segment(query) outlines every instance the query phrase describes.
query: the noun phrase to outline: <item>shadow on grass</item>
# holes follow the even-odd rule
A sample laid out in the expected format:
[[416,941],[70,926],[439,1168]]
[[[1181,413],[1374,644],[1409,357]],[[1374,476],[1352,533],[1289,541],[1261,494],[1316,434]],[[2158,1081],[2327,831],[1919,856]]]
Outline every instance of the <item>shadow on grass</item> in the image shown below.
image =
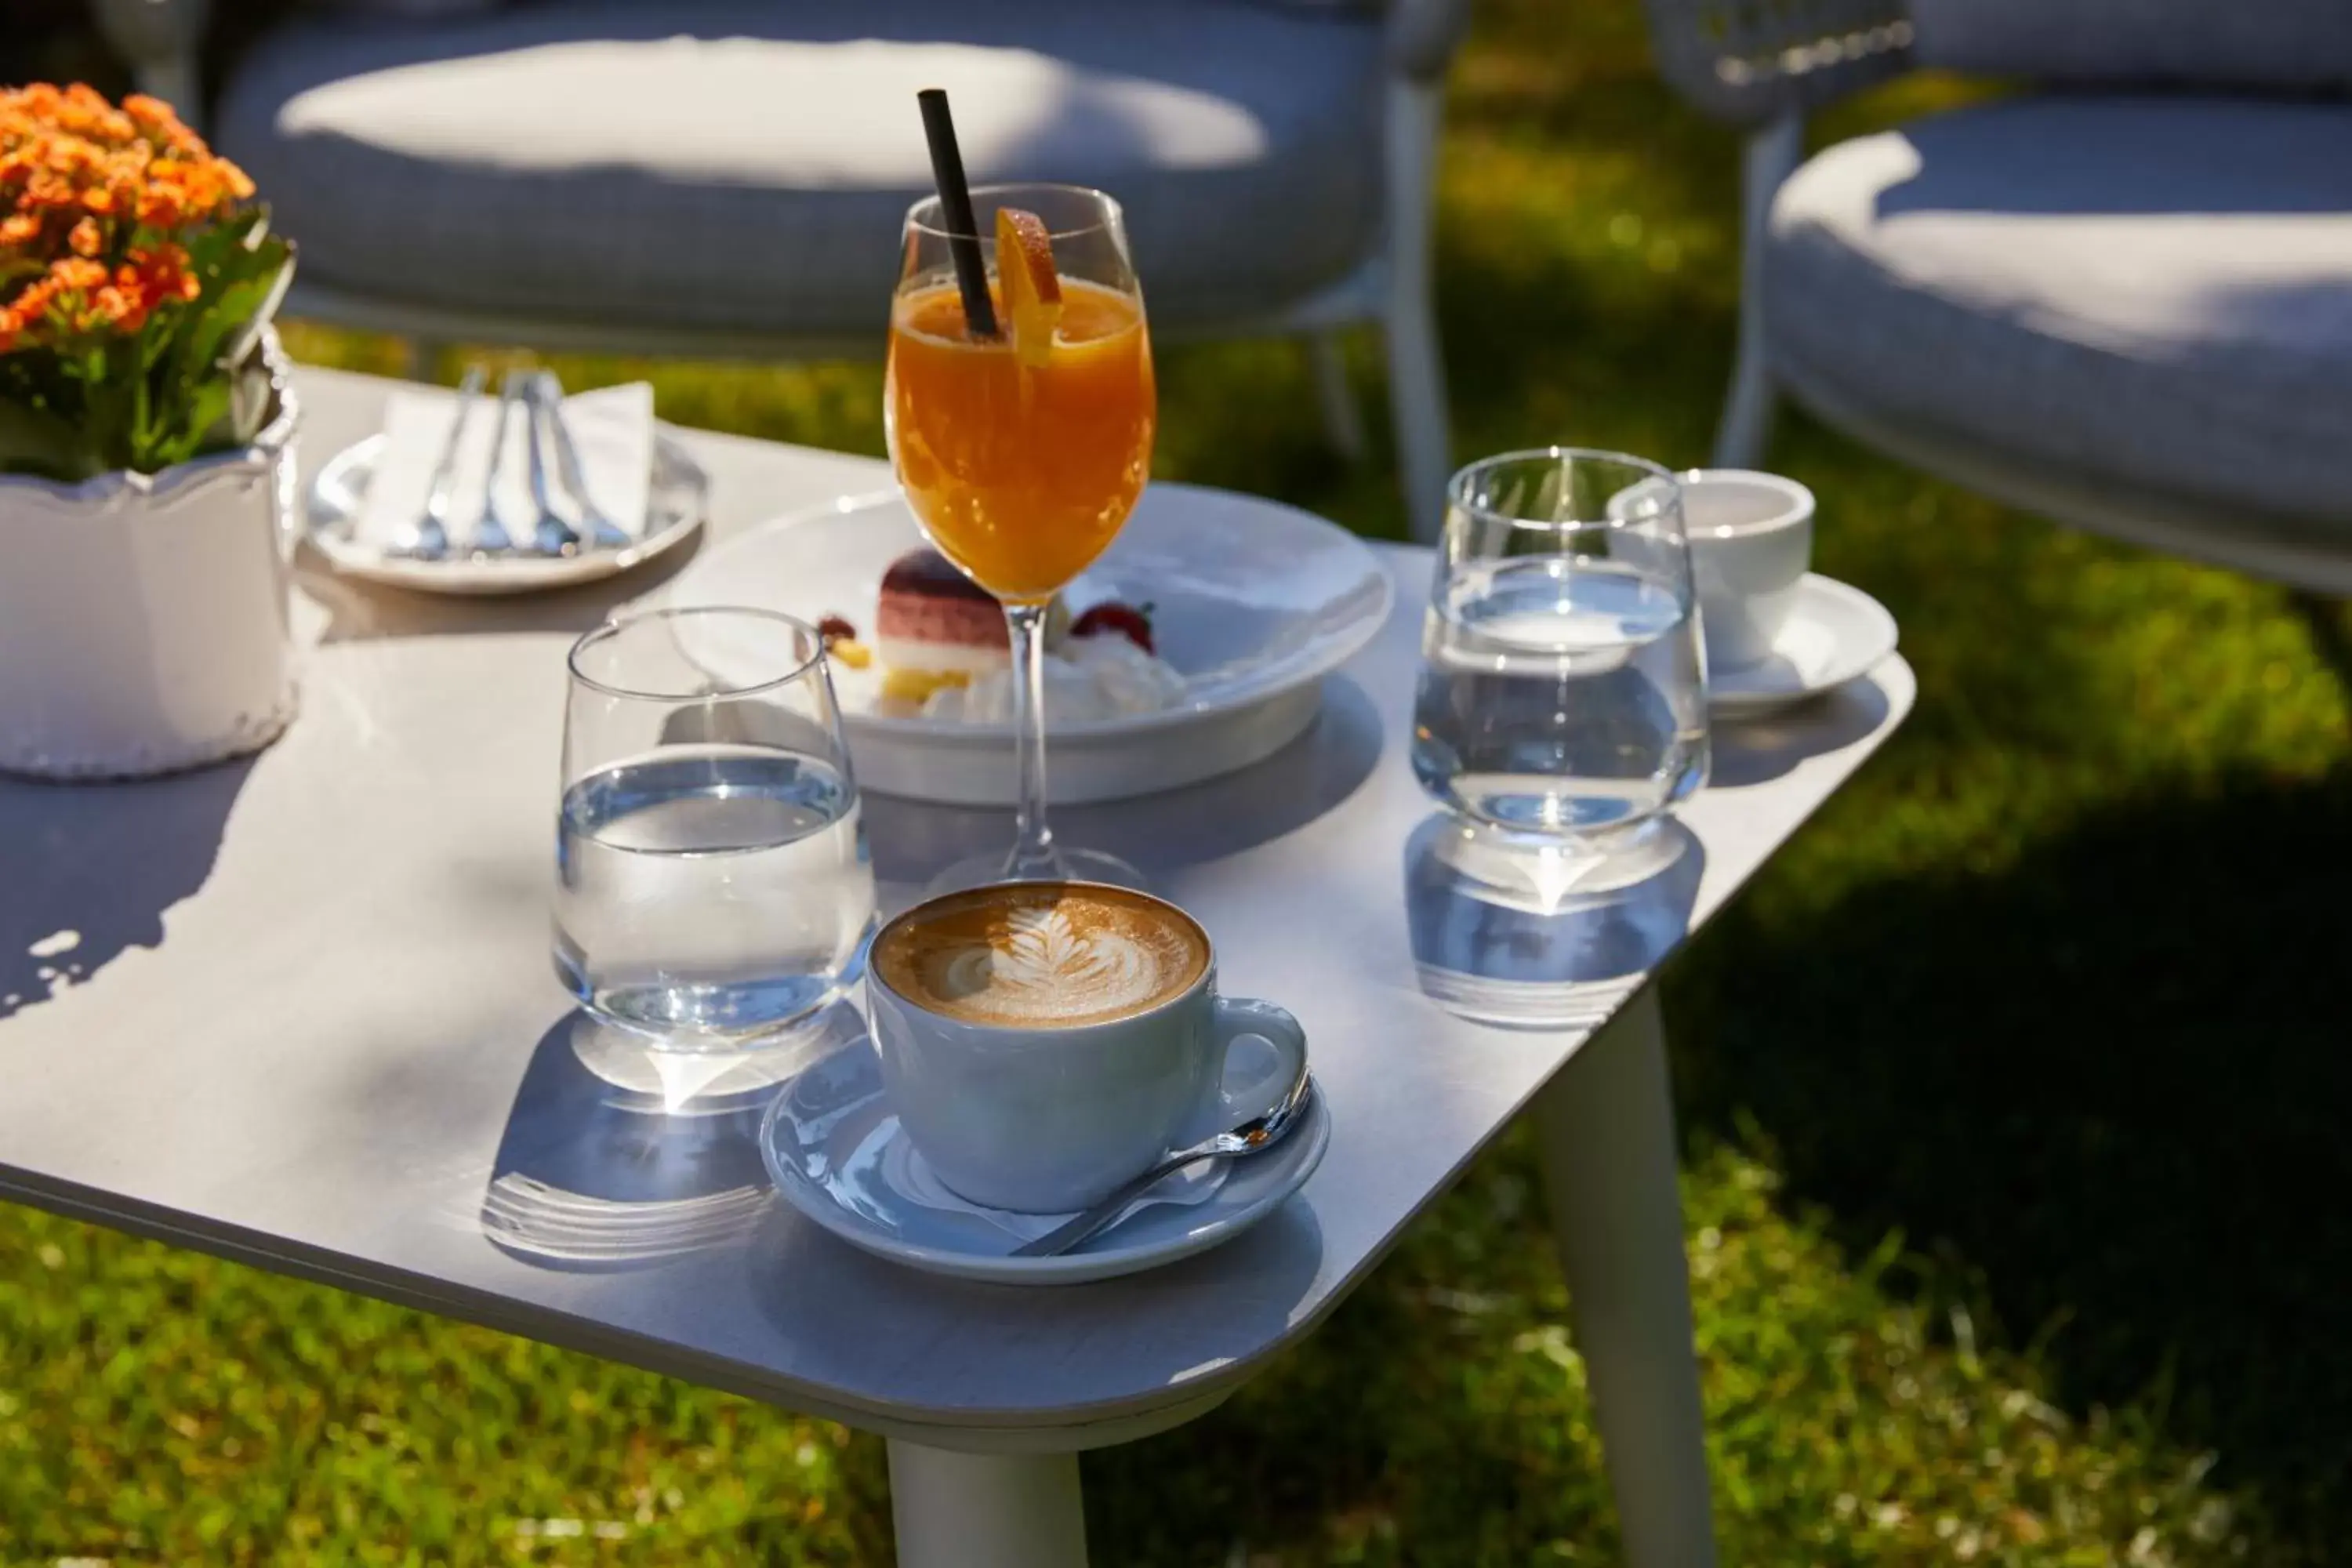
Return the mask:
[[1693,1128],[1769,1141],[1794,1197],[1827,1205],[1857,1257],[1898,1228],[1923,1259],[1925,1290],[1991,1310],[2011,1342],[2034,1340],[2065,1404],[2077,1413],[2141,1398],[2175,1439],[2218,1454],[2215,1484],[2253,1489],[2284,1537],[2314,1549],[2352,1527],[2352,1343],[2344,1333],[2343,1300],[2352,1279],[2352,1144],[2342,1130],[2352,1083],[2344,1002],[2347,957],[2346,868],[2352,866],[2352,782],[2340,772],[2316,783],[2237,777],[2209,794],[2114,806],[2042,846],[1996,879],[1958,872],[1871,886],[1811,921],[1770,927],[1737,910],[1670,983],[1680,1097]]

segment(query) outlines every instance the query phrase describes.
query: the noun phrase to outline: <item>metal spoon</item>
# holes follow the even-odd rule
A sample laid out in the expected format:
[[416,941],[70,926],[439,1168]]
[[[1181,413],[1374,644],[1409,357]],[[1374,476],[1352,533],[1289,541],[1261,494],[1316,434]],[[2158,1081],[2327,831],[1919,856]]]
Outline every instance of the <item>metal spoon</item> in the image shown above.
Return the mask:
[[538,377],[538,395],[551,431],[561,481],[575,499],[583,530],[594,550],[625,549],[635,544],[635,538],[620,527],[598,507],[588,489],[583,467],[574,438],[562,413],[562,395],[560,382],[551,372],[541,371]]
[[524,379],[521,391],[528,456],[528,478],[532,502],[539,514],[533,528],[533,546],[542,555],[569,556],[579,552],[582,538],[554,510],[549,484],[546,461],[542,449],[542,377],[533,374]]
[[1202,1159],[1241,1157],[1263,1152],[1277,1144],[1292,1131],[1313,1101],[1314,1081],[1303,1067],[1281,1101],[1264,1116],[1179,1152],[1059,1227],[1011,1251],[1013,1258],[1043,1258],[1063,1253],[1110,1225],[1130,1203],[1172,1173]]
[[505,463],[507,437],[511,414],[521,402],[521,381],[517,373],[509,372],[504,380],[484,491],[483,506],[469,537],[469,553],[476,557],[512,554],[515,550],[512,534],[499,516],[498,492]]
[[446,527],[457,465],[468,417],[485,384],[485,373],[480,365],[469,366],[458,389],[450,427],[433,473],[423,514],[386,553],[430,561],[441,560],[448,554],[449,546]]

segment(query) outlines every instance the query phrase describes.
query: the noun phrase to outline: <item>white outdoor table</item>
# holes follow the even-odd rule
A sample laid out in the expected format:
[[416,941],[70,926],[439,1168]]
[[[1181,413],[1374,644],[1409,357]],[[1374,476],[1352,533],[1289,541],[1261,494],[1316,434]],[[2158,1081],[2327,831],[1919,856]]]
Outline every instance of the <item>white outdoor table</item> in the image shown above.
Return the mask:
[[[752,1110],[674,1118],[616,1109],[570,1049],[570,1011],[549,964],[547,901],[567,641],[658,576],[513,603],[431,600],[303,574],[310,655],[299,719],[254,760],[152,783],[70,788],[0,781],[0,1194],[51,1210],[607,1357],[887,1435],[901,1562],[920,1568],[1061,1568],[1085,1560],[1075,1453],[1168,1429],[1211,1408],[1328,1314],[1462,1168],[1523,1108],[1539,1118],[1551,1205],[1631,1562],[1654,1566],[1714,1561],[1662,1032],[1643,971],[1717,910],[1900,721],[1915,694],[1910,668],[1891,656],[1865,679],[1773,723],[1718,731],[1716,782],[1680,813],[1695,843],[1660,902],[1580,931],[1407,893],[1432,814],[1403,758],[1427,552],[1385,550],[1399,589],[1391,623],[1329,688],[1316,728],[1248,773],[1161,796],[1056,815],[1067,836],[1129,854],[1212,931],[1228,991],[1278,999],[1305,1022],[1335,1128],[1320,1173],[1278,1214],[1237,1242],[1168,1268],[1087,1287],[1031,1290],[941,1280],[861,1255],[757,1191]],[[713,536],[888,479],[879,462],[724,436],[687,438],[714,478]],[[930,867],[1002,838],[1005,817],[872,799],[868,817],[887,904],[903,903]],[[492,1241],[484,1209],[498,1182],[648,1243],[642,1257],[583,1266]],[[1442,966],[1548,988],[1585,1011],[1576,1026],[1511,1030],[1462,1021],[1423,993],[1415,946]],[[303,453],[310,465],[374,429],[389,382],[306,369]],[[664,1245],[660,1215],[692,1215]]]

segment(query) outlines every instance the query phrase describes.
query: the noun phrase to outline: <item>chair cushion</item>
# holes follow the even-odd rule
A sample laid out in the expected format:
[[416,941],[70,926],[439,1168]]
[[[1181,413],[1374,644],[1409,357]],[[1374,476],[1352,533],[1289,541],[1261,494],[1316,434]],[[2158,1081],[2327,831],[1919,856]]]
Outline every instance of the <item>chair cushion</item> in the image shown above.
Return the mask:
[[2054,80],[2319,88],[2352,85],[2352,6],[2344,0],[1911,0],[1916,54],[1923,62],[1941,68]]
[[216,139],[257,180],[316,281],[411,301],[562,318],[814,333],[879,334],[894,278],[900,218],[932,179],[913,94],[923,86],[950,89],[971,178],[1059,180],[1097,185],[1122,198],[1153,319],[1166,323],[1265,313],[1343,275],[1369,252],[1379,226],[1381,34],[1377,16],[1227,0],[686,0],[661,5],[563,1],[433,24],[308,23],[265,39],[225,92]]
[[1826,409],[1856,408],[2087,475],[2352,529],[2352,105],[2236,100],[2040,97],[1963,110],[1836,145],[1810,160],[1777,193],[1761,264],[1766,331],[1776,372]]

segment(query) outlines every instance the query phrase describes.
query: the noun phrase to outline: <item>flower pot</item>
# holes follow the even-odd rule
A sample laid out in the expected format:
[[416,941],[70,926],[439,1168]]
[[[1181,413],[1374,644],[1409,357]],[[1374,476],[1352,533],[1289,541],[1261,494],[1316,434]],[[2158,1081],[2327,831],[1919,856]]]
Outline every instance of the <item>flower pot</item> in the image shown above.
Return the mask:
[[0,771],[58,779],[123,778],[171,772],[254,751],[272,741],[290,719],[297,702],[289,616],[296,479],[291,443],[299,409],[275,336],[263,341],[273,395],[267,425],[252,445],[146,475],[119,471],[71,485],[20,475],[0,475]]

